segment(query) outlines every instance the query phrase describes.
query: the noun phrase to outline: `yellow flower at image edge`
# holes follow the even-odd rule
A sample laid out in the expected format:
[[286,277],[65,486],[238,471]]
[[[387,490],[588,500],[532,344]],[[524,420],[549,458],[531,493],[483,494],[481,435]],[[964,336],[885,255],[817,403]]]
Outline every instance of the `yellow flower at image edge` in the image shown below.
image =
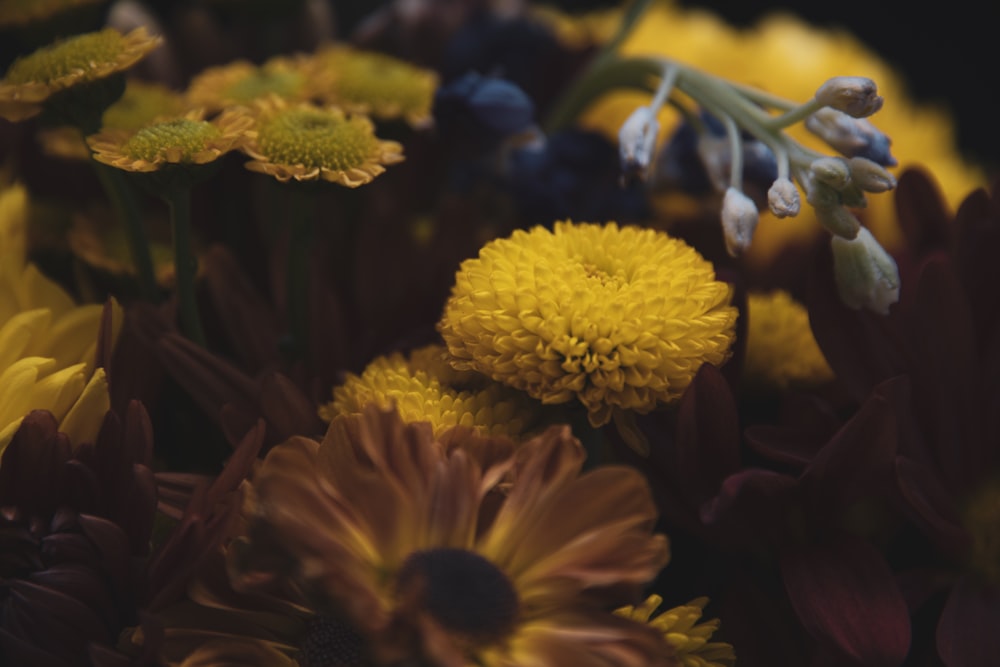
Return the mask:
[[662,603],[662,598],[657,595],[651,595],[640,605],[623,607],[614,612],[621,616],[645,623],[659,631],[676,651],[680,664],[686,667],[733,667],[736,658],[732,645],[726,643],[709,641],[719,626],[718,619],[698,623],[709,599],[700,597],[684,605],[662,612],[653,618],[654,613]]
[[398,353],[380,357],[371,362],[360,375],[350,374],[344,382],[333,389],[333,401],[320,407],[320,416],[326,421],[361,413],[366,405],[373,403],[383,408],[395,407],[405,422],[427,421],[438,436],[449,428],[459,425],[470,427],[484,435],[503,435],[516,438],[524,433],[537,416],[537,405],[528,397],[476,373],[455,371],[446,364],[444,347],[431,345],[413,351],[408,357]]
[[[0,456],[9,443],[25,415],[33,409],[50,410],[59,423],[60,429],[76,444],[93,440],[110,405],[105,370],[94,368],[96,346],[103,310],[101,305],[77,306],[61,287],[41,273],[36,266],[25,261],[25,240],[28,204],[25,188],[17,186],[0,192]],[[113,303],[111,340],[116,338],[122,320],[120,307]]]
[[553,231],[539,226],[486,244],[476,258],[463,261],[438,326],[457,370],[475,370],[552,405],[576,398],[585,406],[592,426],[607,424],[617,409],[644,413],[680,397],[703,362],[719,366],[729,357],[738,312],[731,305],[731,286],[716,279],[712,265],[685,243],[657,230],[564,221],[555,223]]
[[75,36],[42,48],[13,62],[0,82],[0,116],[12,121],[20,121],[40,113],[46,100],[57,92],[106,78],[129,68],[161,44],[161,38],[150,35],[145,27],[139,27],[124,35],[111,28]]
[[214,161],[222,155],[240,147],[247,137],[246,132],[251,123],[245,116],[232,112],[224,112],[211,121],[204,120],[204,110],[193,110],[182,116],[153,122],[137,129],[109,128],[87,138],[96,160],[123,170],[135,172],[154,172],[170,165],[203,165]]
[[373,123],[365,116],[349,116],[336,107],[320,107],[305,103],[289,105],[279,98],[272,97],[257,103],[253,113],[243,109],[242,113],[255,115],[255,126],[243,151],[252,158],[244,165],[250,170],[270,175],[283,182],[323,180],[354,188],[367,183],[385,171],[385,166],[403,161],[402,147],[398,142],[382,140],[375,136]]

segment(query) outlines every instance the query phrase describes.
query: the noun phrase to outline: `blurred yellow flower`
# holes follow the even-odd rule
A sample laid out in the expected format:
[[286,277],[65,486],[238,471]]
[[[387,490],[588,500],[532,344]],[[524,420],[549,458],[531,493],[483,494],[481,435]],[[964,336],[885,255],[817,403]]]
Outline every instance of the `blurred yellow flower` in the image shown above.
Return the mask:
[[[985,173],[962,159],[957,149],[953,122],[945,108],[914,103],[900,75],[858,39],[843,31],[816,28],[789,14],[776,11],[746,30],[730,26],[713,13],[699,9],[685,9],[668,0],[653,3],[620,48],[622,56],[657,56],[670,58],[737,83],[753,86],[794,102],[808,101],[827,79],[837,76],[856,76],[872,78],[886,101],[884,107],[869,120],[892,139],[892,153],[899,163],[897,173],[912,165],[921,164],[936,176],[950,205],[954,208],[973,188],[986,185]],[[789,241],[810,239],[821,230],[810,207],[805,207],[797,218],[780,220],[765,211],[745,259],[752,265],[763,266]],[[587,109],[580,121],[583,126],[600,131],[616,141],[619,128],[637,106],[648,103],[649,95],[636,92],[617,92],[606,96]],[[860,216],[883,245],[891,249],[900,241],[892,195],[873,196]],[[577,20],[576,40],[587,34],[597,43],[610,39],[621,17],[621,8],[585,15]],[[807,146],[829,154],[829,148],[800,124],[788,129],[789,135]],[[665,141],[680,121],[677,111],[668,106],[660,113],[660,142]]]
[[243,105],[274,95],[293,102],[309,100],[313,96],[314,88],[308,67],[309,61],[303,56],[276,56],[259,65],[245,60],[237,60],[224,65],[208,68],[193,76],[187,90],[187,96],[193,106],[202,107],[212,113],[230,106]]
[[[0,456],[26,414],[35,408],[51,411],[73,443],[92,441],[96,436],[110,403],[104,369],[95,369],[95,354],[103,307],[99,305],[78,306],[61,287],[41,273],[26,257],[26,231],[29,207],[27,193],[21,185],[0,190]],[[116,337],[122,319],[119,305],[114,304],[112,337]]]
[[431,345],[414,350],[408,355],[397,353],[376,358],[358,375],[350,374],[342,384],[333,389],[333,402],[320,406],[319,414],[326,421],[349,415],[360,415],[366,405],[373,403],[384,409],[395,406],[404,422],[426,421],[431,423],[435,436],[456,425],[471,427],[482,435],[504,435],[516,439],[524,434],[537,418],[538,406],[526,395],[499,384],[480,374],[469,371],[456,371],[447,364],[447,350],[442,345]]
[[777,290],[769,293],[750,293],[748,297],[748,323],[746,356],[743,374],[751,382],[781,388],[794,384],[815,384],[833,379],[833,374],[812,333],[807,312],[804,306],[793,299],[787,292]]
[[163,38],[150,35],[146,27],[139,27],[124,35],[112,28],[71,37],[42,48],[13,62],[0,82],[0,116],[12,121],[24,120],[40,113],[48,99],[58,92],[104,79],[128,69],[160,45]]

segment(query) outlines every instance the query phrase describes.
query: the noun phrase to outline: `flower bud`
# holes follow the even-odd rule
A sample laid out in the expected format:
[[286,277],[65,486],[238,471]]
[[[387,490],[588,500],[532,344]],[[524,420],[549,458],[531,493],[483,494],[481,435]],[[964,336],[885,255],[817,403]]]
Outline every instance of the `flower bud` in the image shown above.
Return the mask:
[[857,119],[835,109],[827,107],[812,113],[805,121],[806,128],[844,156],[849,157],[865,157],[883,166],[895,166],[897,162],[890,152],[891,140],[866,119]]
[[835,236],[849,240],[855,238],[861,228],[859,220],[844,206],[836,206],[832,207],[819,207],[815,208],[815,213],[819,222],[829,231]]
[[864,191],[878,193],[893,189],[896,185],[896,178],[880,165],[869,159],[862,157],[853,157],[848,160],[848,164],[852,180]]
[[842,205],[841,196],[839,192],[829,185],[812,177],[807,184],[807,200],[809,204],[815,208],[830,208]]
[[768,192],[768,203],[770,211],[778,218],[793,217],[799,214],[801,204],[798,190],[792,181],[787,178],[779,178],[773,182]]
[[833,157],[823,157],[815,160],[810,164],[810,169],[812,173],[817,180],[830,186],[836,190],[842,190],[849,183],[851,174],[847,161],[841,158]]
[[850,184],[839,192],[842,205],[848,208],[863,208],[867,207],[867,200],[864,192],[853,180]]
[[862,118],[872,115],[882,108],[884,99],[877,94],[877,86],[873,80],[863,77],[849,77],[843,76],[829,79],[816,91],[815,98],[822,104],[846,113],[855,118]]
[[649,107],[641,106],[636,109],[623,124],[619,131],[619,151],[623,174],[627,176],[635,176],[644,180],[648,174],[649,166],[652,160],[656,139],[659,129],[659,123],[654,113]]
[[755,230],[759,222],[759,212],[753,201],[743,193],[732,187],[728,187],[724,196],[721,216],[724,235],[727,252],[734,257],[741,255],[750,245]]
[[861,228],[855,238],[851,240],[835,237],[831,241],[834,260],[835,281],[842,301],[848,306],[856,309],[865,308],[880,314],[888,314],[890,306],[898,301],[900,281],[897,265],[893,259],[882,247],[866,228]]

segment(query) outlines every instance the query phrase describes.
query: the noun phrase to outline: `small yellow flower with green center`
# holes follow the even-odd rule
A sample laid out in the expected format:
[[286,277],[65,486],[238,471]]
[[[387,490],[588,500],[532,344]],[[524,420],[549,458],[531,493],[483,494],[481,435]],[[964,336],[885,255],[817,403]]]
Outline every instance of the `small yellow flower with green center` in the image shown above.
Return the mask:
[[[109,107],[102,116],[102,129],[119,129],[135,131],[161,118],[182,116],[190,107],[183,96],[177,92],[161,84],[133,78],[126,81],[126,86],[122,97]],[[55,128],[42,128],[39,132],[38,138],[43,150],[50,155],[66,159],[89,160],[91,153],[78,129],[71,127],[57,127]]]
[[733,667],[736,657],[732,646],[727,643],[709,641],[720,624],[719,619],[698,623],[709,598],[700,597],[685,605],[674,608],[652,617],[663,601],[659,595],[651,595],[638,607],[627,606],[616,610],[615,614],[647,624],[662,633],[666,640],[676,651],[676,658],[683,667]]
[[[26,260],[26,233],[29,208],[27,194],[22,186],[0,190],[0,457],[25,416],[32,409],[50,410],[73,443],[93,442],[110,405],[107,380],[103,369],[95,369],[95,352],[103,308],[99,305],[77,306],[69,295]],[[120,308],[114,303],[112,338],[122,321]]]
[[251,122],[243,115],[231,112],[222,114],[210,121],[204,119],[204,110],[196,109],[181,116],[155,121],[137,129],[107,128],[87,139],[96,160],[123,170],[135,172],[155,172],[169,166],[193,167],[213,162],[224,154],[239,148],[246,139]]
[[[13,62],[0,82],[0,115],[10,121],[20,121],[39,114],[53,94],[101,81],[125,71],[160,45],[162,38],[150,35],[145,27],[139,27],[124,35],[112,28],[75,36],[42,48]],[[111,99],[102,99],[101,112],[122,93],[120,87]]]
[[273,176],[280,182],[325,180],[349,187],[364,185],[385,171],[385,166],[403,161],[402,147],[398,142],[382,140],[375,135],[373,123],[366,116],[349,116],[337,107],[321,107],[306,103],[290,105],[275,96],[254,104],[253,110],[242,108],[237,111],[252,119],[255,126],[248,134],[248,141],[242,150],[252,158],[244,165],[250,170]]
[[732,287],[716,279],[713,266],[688,245],[659,231],[637,227],[564,221],[555,223],[553,231],[540,226],[486,244],[476,258],[463,261],[438,326],[457,370],[475,370],[551,405],[577,399],[586,407],[591,425],[606,425],[617,411],[649,412],[680,397],[703,362],[720,365],[729,358],[737,312],[731,303]]
[[212,112],[236,105],[248,105],[256,101],[273,95],[292,102],[305,101],[311,98],[314,92],[307,66],[307,60],[303,57],[275,56],[259,66],[243,59],[220,66],[208,68],[193,77],[187,89],[187,96],[192,106],[203,107]]
[[438,345],[431,345],[412,351],[408,357],[400,353],[379,357],[369,364],[360,375],[350,374],[344,383],[333,389],[333,402],[320,406],[319,414],[326,422],[341,417],[362,414],[366,405],[374,403],[384,410],[395,406],[404,422],[430,422],[436,436],[457,425],[470,427],[483,435],[503,435],[515,439],[521,438],[538,419],[539,406],[527,396],[496,383],[477,373],[455,371],[447,364],[445,347]]
[[338,44],[324,47],[317,51],[313,60],[314,75],[321,98],[328,102],[354,112],[367,114],[382,120],[402,119],[416,128],[430,125],[434,94],[440,80],[435,72],[417,67],[400,59],[378,52],[361,50]]
[[767,293],[751,293],[748,298],[748,324],[746,358],[743,373],[749,382],[784,389],[790,385],[815,385],[831,380],[834,375],[812,333],[807,312],[804,306],[796,301],[785,291],[777,290]]

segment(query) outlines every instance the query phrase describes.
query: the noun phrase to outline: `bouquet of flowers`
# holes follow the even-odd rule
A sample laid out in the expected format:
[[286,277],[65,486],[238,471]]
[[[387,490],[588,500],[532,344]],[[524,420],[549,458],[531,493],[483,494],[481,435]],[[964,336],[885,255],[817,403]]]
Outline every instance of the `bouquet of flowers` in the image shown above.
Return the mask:
[[745,28],[667,0],[637,0],[576,13],[547,3],[494,0],[397,0],[381,3],[249,0],[0,2],[0,666],[556,667],[909,666],[990,667],[1000,651],[1000,266],[987,255],[1000,244],[1000,206],[990,167],[962,158],[948,113],[910,99],[904,79],[856,38],[776,12]]

